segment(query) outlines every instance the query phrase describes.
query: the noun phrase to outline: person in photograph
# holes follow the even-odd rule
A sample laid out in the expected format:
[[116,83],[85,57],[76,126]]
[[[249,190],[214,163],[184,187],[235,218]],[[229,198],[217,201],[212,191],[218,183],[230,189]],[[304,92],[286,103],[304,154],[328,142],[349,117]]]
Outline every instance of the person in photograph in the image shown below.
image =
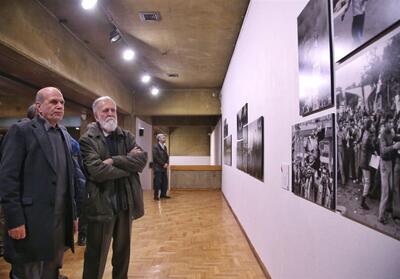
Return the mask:
[[159,200],[160,198],[167,199],[171,197],[167,195],[168,187],[168,179],[167,172],[169,165],[169,157],[166,146],[166,135],[162,134],[157,134],[156,139],[157,143],[153,145],[152,153],[153,157],[154,183],[153,181],[154,195],[154,200]]
[[112,278],[127,278],[130,256],[132,220],[144,216],[143,195],[139,177],[139,173],[145,168],[147,160],[147,154],[136,144],[134,136],[128,131],[118,127],[116,102],[110,97],[104,96],[95,100],[92,107],[96,122],[89,124],[86,132],[79,140],[84,167],[87,175],[87,182],[86,186],[87,196],[84,211],[87,224],[86,248],[84,258],[83,279],[102,278],[111,241],[113,245],[112,263],[113,267]]
[[363,178],[363,190],[361,202],[361,207],[366,210],[370,209],[366,202],[367,197],[369,193],[371,182],[371,173],[369,164],[371,157],[375,152],[374,137],[375,129],[372,120],[368,119],[365,125],[362,137],[361,150],[361,155],[360,166],[362,170]]
[[342,20],[343,20],[345,16],[347,11],[351,4],[352,14],[352,21],[351,32],[354,44],[356,45],[360,45],[363,41],[364,26],[366,9],[368,0],[350,0],[347,4],[346,9],[343,14],[342,16]]
[[4,139],[1,158],[0,173],[0,195],[2,199],[6,227],[5,246],[5,258],[12,266],[10,277],[14,279],[59,278],[59,270],[62,266],[64,252],[67,246],[73,250],[74,246],[73,235],[77,229],[75,196],[73,181],[73,161],[71,155],[70,136],[65,128],[59,124],[64,114],[64,98],[59,89],[52,87],[46,87],[38,91],[36,95],[36,111],[37,115],[33,120],[21,121],[11,127]]
[[380,147],[381,162],[380,163],[381,185],[381,195],[379,207],[378,221],[385,225],[388,221],[387,212],[388,203],[389,199],[389,192],[393,187],[393,169],[392,161],[395,156],[395,152],[400,149],[400,142],[394,143],[393,116],[390,112],[385,117],[385,125],[381,132],[379,141]]

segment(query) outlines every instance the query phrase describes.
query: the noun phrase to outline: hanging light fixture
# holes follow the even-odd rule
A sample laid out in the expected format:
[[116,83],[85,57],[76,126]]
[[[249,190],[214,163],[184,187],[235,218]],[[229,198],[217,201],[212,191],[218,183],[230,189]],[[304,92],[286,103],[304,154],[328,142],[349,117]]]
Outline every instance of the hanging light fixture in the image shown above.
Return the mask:
[[86,10],[88,10],[92,9],[96,6],[97,2],[97,0],[82,0],[81,3],[82,8]]
[[143,83],[147,83],[151,80],[151,76],[148,74],[144,74],[141,79],[141,80]]

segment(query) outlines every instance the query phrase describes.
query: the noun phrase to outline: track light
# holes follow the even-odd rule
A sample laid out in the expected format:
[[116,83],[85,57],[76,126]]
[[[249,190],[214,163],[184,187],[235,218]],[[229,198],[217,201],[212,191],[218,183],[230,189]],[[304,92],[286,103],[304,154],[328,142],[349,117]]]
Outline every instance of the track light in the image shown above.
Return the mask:
[[126,49],[125,51],[124,49],[123,56],[124,60],[129,61],[133,59],[135,55],[134,51],[130,49]]
[[144,74],[141,79],[142,82],[144,83],[148,83],[151,79],[150,75],[146,74]]
[[82,8],[86,10],[93,9],[95,6],[97,2],[97,0],[82,0],[81,3]]
[[109,39],[111,43],[115,43],[119,41],[122,37],[120,33],[115,26],[114,26],[112,31],[110,32]]

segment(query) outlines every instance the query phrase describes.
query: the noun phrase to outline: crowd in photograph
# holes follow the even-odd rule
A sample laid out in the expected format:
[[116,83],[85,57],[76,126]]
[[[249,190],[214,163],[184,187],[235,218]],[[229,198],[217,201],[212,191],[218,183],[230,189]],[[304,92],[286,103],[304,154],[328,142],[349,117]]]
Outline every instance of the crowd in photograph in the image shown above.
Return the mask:
[[362,184],[363,188],[360,204],[361,208],[365,210],[370,210],[369,199],[379,200],[378,221],[383,224],[387,224],[390,220],[390,213],[395,224],[400,224],[400,196],[399,192],[400,184],[400,114],[394,105],[390,108],[385,110],[380,109],[368,110],[360,106],[347,106],[338,114],[337,149],[339,187],[352,187],[357,183]]

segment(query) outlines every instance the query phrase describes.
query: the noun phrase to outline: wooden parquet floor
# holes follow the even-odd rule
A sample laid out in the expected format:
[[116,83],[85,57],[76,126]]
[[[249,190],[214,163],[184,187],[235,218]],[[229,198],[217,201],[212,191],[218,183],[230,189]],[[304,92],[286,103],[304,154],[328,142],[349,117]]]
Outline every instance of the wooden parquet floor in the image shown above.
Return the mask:
[[[157,201],[152,200],[152,192],[145,192],[145,216],[133,223],[129,278],[140,278],[165,279],[169,278],[184,279],[206,279],[210,278],[227,279],[243,279],[247,278],[256,279],[266,278],[249,245],[220,191],[175,191],[171,193],[172,199]],[[66,252],[62,273],[72,279],[77,279],[82,277],[84,247],[78,247],[76,253]],[[6,278],[10,267],[0,258],[0,278]],[[111,251],[110,250],[105,273],[103,279],[111,278]]]

